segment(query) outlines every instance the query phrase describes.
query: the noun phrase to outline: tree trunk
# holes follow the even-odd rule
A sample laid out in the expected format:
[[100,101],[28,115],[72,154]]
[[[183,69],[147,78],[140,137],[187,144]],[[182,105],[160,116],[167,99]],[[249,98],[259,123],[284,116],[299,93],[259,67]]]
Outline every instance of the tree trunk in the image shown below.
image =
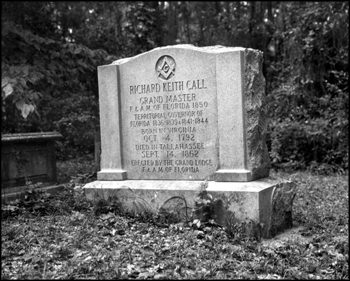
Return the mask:
[[188,42],[190,45],[191,41],[190,24],[190,20],[191,12],[188,8],[188,7],[186,4],[184,15],[184,17],[186,25],[187,40],[187,44]]
[[176,43],[178,27],[177,24],[177,2],[169,1],[169,5],[167,9],[167,21],[165,35],[163,39],[163,44],[166,45],[173,45]]
[[275,23],[274,22],[274,17],[272,11],[272,2],[270,1],[267,2],[268,15],[268,19],[271,24]]
[[253,33],[255,25],[255,7],[256,9],[255,4],[256,4],[255,1],[250,2],[251,6],[250,7],[250,13],[249,30],[249,34],[250,38],[249,39],[250,43],[250,47],[253,48],[253,40],[254,38]]
[[231,25],[231,15],[230,4],[229,2],[225,2],[225,8],[226,12],[225,14],[226,18],[226,22],[225,27],[227,36],[226,34],[226,41],[228,46],[231,46],[232,44],[232,35],[233,31],[230,29]]

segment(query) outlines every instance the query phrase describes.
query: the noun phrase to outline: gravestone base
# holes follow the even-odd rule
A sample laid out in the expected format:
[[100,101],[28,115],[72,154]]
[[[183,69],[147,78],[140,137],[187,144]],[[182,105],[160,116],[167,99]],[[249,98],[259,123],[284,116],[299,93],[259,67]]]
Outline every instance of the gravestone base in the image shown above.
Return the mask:
[[113,181],[96,181],[89,183],[83,187],[87,199],[92,201],[102,199],[111,202],[116,201],[124,210],[139,213],[145,212],[158,213],[163,211],[176,212],[182,215],[184,219],[192,218],[196,207],[196,202],[199,202],[200,196],[206,193],[210,199],[207,203],[211,202],[211,209],[216,222],[226,227],[229,227],[229,221],[244,223],[259,226],[258,229],[247,233],[265,238],[272,237],[282,231],[292,227],[292,205],[295,194],[296,187],[293,182],[286,181],[282,182],[266,178],[259,180],[247,182],[181,181],[159,180],[135,180]]
[[[29,189],[28,188],[27,186],[24,186],[20,187],[16,187],[16,189],[12,189],[9,191],[2,191],[1,198],[2,205],[3,204],[13,204],[19,199],[24,197],[25,195],[25,191]],[[44,183],[39,185],[31,191],[46,192],[50,194],[55,194],[63,191],[65,186],[64,185],[64,184],[53,185],[48,183]]]

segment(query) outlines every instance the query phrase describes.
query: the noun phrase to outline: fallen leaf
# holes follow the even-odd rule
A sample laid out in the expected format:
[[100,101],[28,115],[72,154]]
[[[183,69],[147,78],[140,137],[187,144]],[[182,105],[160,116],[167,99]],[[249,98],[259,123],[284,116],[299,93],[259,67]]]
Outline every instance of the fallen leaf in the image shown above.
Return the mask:
[[87,257],[82,261],[85,262],[91,260],[92,258],[93,257],[89,256]]
[[142,249],[142,250],[144,254],[149,255],[155,255],[154,251],[151,247],[147,246]]
[[148,272],[141,272],[136,279],[148,279],[146,278],[151,277],[155,274],[154,273]]
[[160,279],[167,278],[167,275],[163,274],[157,274],[152,278],[156,279]]
[[23,255],[25,253],[25,249],[24,251],[23,249],[19,251],[18,254],[19,255]]

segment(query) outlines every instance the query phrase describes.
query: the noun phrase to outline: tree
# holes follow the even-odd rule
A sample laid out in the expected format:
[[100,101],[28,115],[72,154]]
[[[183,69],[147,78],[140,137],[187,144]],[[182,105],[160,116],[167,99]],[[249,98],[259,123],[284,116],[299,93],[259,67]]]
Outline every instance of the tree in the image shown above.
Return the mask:
[[[247,47],[261,50],[264,54],[263,72],[266,78],[266,91],[270,106],[269,146],[273,164],[277,167],[305,168],[325,163],[330,166],[347,168],[348,118],[348,49],[349,5],[347,1],[329,2],[237,1],[197,2],[183,1],[177,2],[21,2],[2,2],[2,73],[2,88],[3,114],[20,109],[23,116],[31,120],[16,129],[22,130],[27,126],[26,130],[43,129],[53,117],[39,121],[32,120],[36,116],[49,116],[49,104],[59,101],[63,97],[76,98],[81,91],[89,97],[97,98],[96,66],[112,59],[133,56],[160,46],[187,43],[199,46],[218,45]],[[11,117],[4,129],[15,128],[15,123],[8,123],[16,119]],[[10,106],[10,99],[16,107]],[[71,88],[64,88],[66,84]]]
[[271,147],[273,163],[296,168],[312,167],[319,169],[321,162],[327,170],[348,169],[348,148],[346,144],[348,140],[348,48],[348,26],[348,2],[332,2],[308,3],[288,3],[280,5],[280,10],[289,14],[288,18],[281,17],[280,25],[284,31],[277,33],[274,39],[281,48],[276,51],[281,58],[271,65],[272,72],[270,86],[271,91],[269,95],[272,123],[270,127],[271,133]]
[[92,150],[93,146],[86,140],[93,137],[94,128],[98,122],[98,115],[97,66],[108,63],[117,58],[110,56],[103,50],[91,50],[85,46],[72,43],[65,43],[36,35],[32,32],[24,29],[19,25],[9,21],[3,21],[2,27],[2,133],[19,133],[58,130],[66,137],[62,147],[69,145]]

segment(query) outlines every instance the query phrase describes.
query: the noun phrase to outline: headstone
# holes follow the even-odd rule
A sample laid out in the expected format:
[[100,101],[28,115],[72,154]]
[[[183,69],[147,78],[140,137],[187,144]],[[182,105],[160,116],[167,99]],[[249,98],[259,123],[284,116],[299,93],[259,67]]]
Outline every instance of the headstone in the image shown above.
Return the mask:
[[85,186],[86,195],[92,199],[92,192],[103,191],[111,196],[114,190],[121,196],[121,191],[132,190],[135,198],[141,198],[151,210],[157,212],[171,198],[180,197],[185,199],[187,208],[193,208],[197,197],[205,183],[206,191],[213,194],[215,198],[225,201],[226,208],[240,220],[252,220],[259,224],[264,224],[263,236],[268,236],[272,209],[271,204],[275,187],[293,189],[293,183],[280,184],[266,180],[269,175],[269,156],[265,140],[266,126],[265,80],[262,73],[262,53],[258,50],[217,46],[200,48],[189,45],[175,45],[156,49],[131,58],[122,59],[98,68],[101,141],[101,169],[97,175],[98,180]]

